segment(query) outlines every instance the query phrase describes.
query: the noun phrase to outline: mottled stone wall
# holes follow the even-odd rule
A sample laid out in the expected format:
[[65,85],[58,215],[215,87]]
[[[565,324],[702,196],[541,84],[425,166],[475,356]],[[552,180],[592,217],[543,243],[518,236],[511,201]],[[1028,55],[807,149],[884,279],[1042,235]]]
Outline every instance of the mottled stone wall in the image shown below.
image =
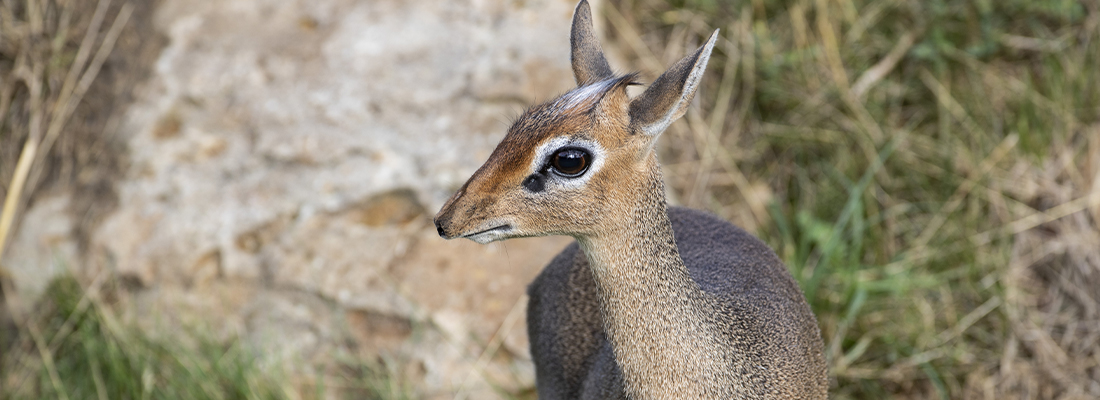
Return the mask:
[[[321,365],[341,352],[360,357],[382,353],[404,363],[407,376],[425,397],[449,397],[462,386],[475,398],[495,397],[492,385],[510,392],[533,384],[523,320],[523,293],[528,282],[566,241],[560,238],[518,240],[486,246],[438,239],[429,220],[441,204],[487,157],[513,117],[526,106],[571,88],[567,36],[574,0],[364,1],[338,0],[164,0],[155,23],[169,41],[115,133],[128,145],[130,165],[119,187],[119,208],[93,233],[89,269],[106,268],[137,283],[130,317],[145,325],[199,324],[219,333],[241,335],[264,351],[269,361]],[[47,209],[65,206],[64,194],[27,212],[42,216],[60,236],[49,245],[31,223],[11,251],[24,273],[60,251],[67,256],[75,251],[63,225],[72,223]],[[15,280],[33,295],[43,278]]]

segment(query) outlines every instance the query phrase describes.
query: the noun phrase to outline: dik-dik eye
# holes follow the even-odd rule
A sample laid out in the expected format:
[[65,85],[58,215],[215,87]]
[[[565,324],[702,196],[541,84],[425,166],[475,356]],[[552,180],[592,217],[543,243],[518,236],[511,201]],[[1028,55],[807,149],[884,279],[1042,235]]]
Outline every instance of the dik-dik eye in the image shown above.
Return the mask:
[[580,176],[586,171],[591,162],[591,155],[587,152],[581,149],[573,148],[568,148],[560,150],[551,157],[551,165],[560,175],[571,178]]

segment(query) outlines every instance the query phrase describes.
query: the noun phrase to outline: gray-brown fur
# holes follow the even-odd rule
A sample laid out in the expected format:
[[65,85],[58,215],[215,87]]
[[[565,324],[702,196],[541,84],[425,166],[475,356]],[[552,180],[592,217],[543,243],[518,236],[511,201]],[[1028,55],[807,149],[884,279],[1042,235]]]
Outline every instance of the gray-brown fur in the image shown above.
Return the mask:
[[[586,1],[580,2],[573,21],[573,67],[580,87],[553,101],[534,107],[521,115],[487,161],[443,207],[434,222],[444,238],[468,238],[483,243],[522,236],[569,235],[578,241],[557,256],[529,288],[528,323],[540,399],[824,399],[828,385],[821,338],[814,318],[799,289],[779,259],[767,246],[738,228],[705,213],[678,208],[666,209],[662,177],[653,146],[660,133],[674,120],[682,116],[693,97],[717,37],[713,34],[704,46],[669,69],[639,97],[631,100],[625,91],[634,76],[612,77],[591,29],[591,18]],[[591,164],[582,173],[563,173],[549,162],[554,154],[579,150],[591,156]],[[540,177],[538,186],[524,185],[532,177]]]
[[[796,284],[776,255],[764,244],[746,232],[709,214],[684,208],[668,208],[668,218],[683,265],[670,268],[685,268],[702,295],[696,298],[702,307],[692,307],[706,314],[692,316],[705,321],[718,332],[716,346],[695,349],[721,358],[729,368],[713,371],[720,391],[710,393],[706,398],[737,399],[825,399],[828,385],[820,335],[815,319]],[[608,340],[599,286],[588,260],[578,243],[573,243],[556,257],[529,287],[528,328],[536,369],[539,399],[601,399],[624,398],[622,372],[614,361],[613,342]],[[638,274],[633,278],[651,283],[654,277]],[[682,398],[679,393],[667,392],[662,398]],[[658,270],[671,267],[650,265]]]
[[587,0],[581,0],[575,10],[573,20],[573,28],[571,34],[571,60],[577,85],[582,86],[610,78],[614,75],[605,57],[600,43],[593,32],[592,15]]

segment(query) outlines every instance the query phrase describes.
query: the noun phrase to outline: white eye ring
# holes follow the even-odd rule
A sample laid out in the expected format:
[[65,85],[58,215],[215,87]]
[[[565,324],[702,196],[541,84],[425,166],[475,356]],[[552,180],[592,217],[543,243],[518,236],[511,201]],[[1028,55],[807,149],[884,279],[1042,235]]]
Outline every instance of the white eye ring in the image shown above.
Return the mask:
[[[547,188],[557,188],[567,190],[581,189],[602,166],[606,158],[606,152],[600,144],[593,140],[581,137],[558,136],[545,141],[536,148],[535,153],[528,170],[528,175],[540,174],[546,177]],[[586,162],[587,166],[581,173],[574,175],[567,174],[568,169],[558,168],[553,165],[554,157],[563,150],[576,150],[588,155]]]

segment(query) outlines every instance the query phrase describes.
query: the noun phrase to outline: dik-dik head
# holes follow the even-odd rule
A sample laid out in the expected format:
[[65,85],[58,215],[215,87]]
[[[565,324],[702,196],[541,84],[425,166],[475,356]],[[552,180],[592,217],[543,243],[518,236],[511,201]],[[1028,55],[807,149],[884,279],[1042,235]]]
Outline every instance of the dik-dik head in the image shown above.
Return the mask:
[[611,71],[592,27],[591,13],[587,0],[582,0],[575,10],[571,34],[572,66],[578,87],[554,100],[530,108],[517,119],[486,162],[445,204],[434,220],[438,231],[443,238],[466,238],[482,243],[516,237],[559,235],[579,237],[598,234],[607,221],[625,218],[639,192],[654,189],[645,185],[658,170],[653,149],[658,136],[674,121],[684,114],[696,91],[717,36],[717,30],[704,46],[675,64],[640,95],[632,99],[627,94],[627,87],[635,84],[636,74],[616,75]]

